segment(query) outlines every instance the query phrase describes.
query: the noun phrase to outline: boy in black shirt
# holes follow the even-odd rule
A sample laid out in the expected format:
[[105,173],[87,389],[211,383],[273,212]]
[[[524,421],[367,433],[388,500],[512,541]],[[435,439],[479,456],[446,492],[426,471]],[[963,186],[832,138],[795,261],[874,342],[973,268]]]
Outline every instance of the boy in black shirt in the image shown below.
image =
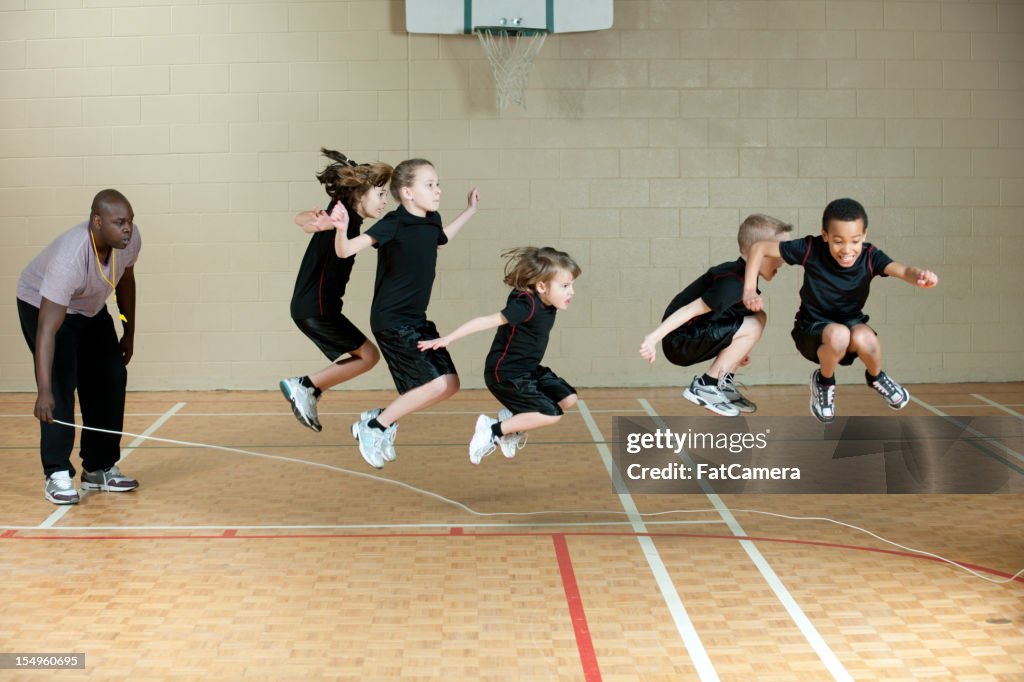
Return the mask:
[[933,272],[895,262],[875,246],[864,241],[868,222],[865,208],[852,198],[832,200],[823,213],[821,239],[813,235],[781,243],[761,242],[753,247],[745,276],[744,303],[751,311],[763,310],[763,302],[755,288],[757,268],[764,257],[781,258],[787,263],[803,265],[806,274],[800,292],[801,303],[791,334],[801,355],[820,366],[810,376],[810,411],[820,422],[829,423],[835,418],[835,370],[838,365],[850,365],[858,356],[864,362],[866,382],[885,399],[893,409],[902,409],[909,401],[909,392],[885,373],[882,368],[881,344],[862,309],[868,297],[871,280],[876,276],[894,276],[918,287],[929,288],[937,286],[938,278]]
[[347,238],[357,237],[364,218],[380,218],[387,203],[387,188],[393,168],[385,163],[357,164],[338,152],[321,148],[321,153],[334,161],[316,176],[332,199],[326,210],[299,213],[294,220],[311,237],[297,275],[290,307],[291,316],[296,325],[332,362],[330,366],[310,376],[292,377],[279,382],[280,389],[291,405],[294,414],[301,423],[317,432],[323,429],[318,419],[317,404],[323,391],[370,370],[379,360],[378,348],[342,313],[343,297],[356,257],[341,258],[336,254],[334,229],[329,219],[336,203],[342,203],[350,217],[347,228]]
[[546,349],[557,311],[568,308],[574,294],[573,283],[582,270],[569,255],[549,247],[521,247],[501,254],[507,258],[504,281],[512,290],[502,311],[470,320],[445,337],[419,342],[419,348],[426,352],[445,348],[452,342],[470,334],[498,327],[485,363],[485,385],[504,407],[495,419],[483,414],[479,416],[469,446],[470,463],[476,465],[500,445],[505,457],[512,458],[525,443],[525,432],[557,423],[564,412],[578,402],[575,389],[549,369],[540,364]]
[[[661,340],[666,359],[673,364],[685,367],[714,358],[711,366],[703,376],[696,376],[682,395],[688,400],[722,416],[737,416],[742,412],[754,412],[757,407],[737,390],[733,378],[734,369],[747,364],[751,350],[760,337],[767,319],[763,312],[751,313],[742,303],[745,260],[752,245],[762,240],[778,240],[789,234],[792,226],[767,215],[755,214],[746,218],[739,228],[737,238],[741,257],[735,261],[723,263],[713,267],[683,290],[671,301],[664,314],[662,323],[643,339],[640,349],[640,355],[651,363],[655,362],[657,342]],[[767,281],[771,281],[782,260],[765,258],[758,272]]]
[[358,439],[360,452],[369,465],[379,468],[396,457],[394,443],[399,418],[442,401],[459,391],[459,380],[450,355],[443,349],[421,354],[417,346],[418,341],[438,338],[436,326],[425,317],[435,275],[438,249],[454,237],[477,211],[479,193],[475,188],[468,194],[468,208],[445,228],[438,213],[441,191],[436,170],[430,162],[422,159],[411,159],[398,164],[391,176],[391,194],[402,204],[361,235],[349,240],[342,226],[348,221],[344,208],[335,208],[331,221],[338,227],[336,247],[339,256],[348,257],[372,245],[379,250],[371,313],[371,328],[401,396],[378,414],[368,411],[352,427],[353,436]]

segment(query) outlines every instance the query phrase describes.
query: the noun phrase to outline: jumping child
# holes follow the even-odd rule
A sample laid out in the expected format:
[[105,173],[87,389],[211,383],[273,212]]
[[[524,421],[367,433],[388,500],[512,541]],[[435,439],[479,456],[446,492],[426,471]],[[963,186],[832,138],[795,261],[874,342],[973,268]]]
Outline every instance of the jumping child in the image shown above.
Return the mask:
[[573,283],[582,270],[569,255],[549,247],[520,247],[501,254],[507,258],[504,283],[512,288],[504,309],[491,315],[474,318],[443,337],[419,342],[419,348],[426,352],[434,352],[467,335],[493,328],[498,328],[485,362],[485,384],[492,394],[505,407],[495,419],[483,414],[479,415],[469,446],[470,463],[477,465],[499,445],[507,458],[514,457],[517,449],[523,446],[526,431],[557,424],[564,412],[577,403],[576,390],[548,368],[541,365],[557,310],[567,310],[574,294]]
[[387,203],[387,188],[393,169],[387,163],[357,164],[339,152],[321,148],[321,153],[333,161],[317,177],[331,199],[326,211],[314,210],[298,214],[294,221],[311,237],[299,269],[291,302],[291,316],[297,326],[333,364],[312,375],[288,378],[279,382],[280,390],[289,401],[296,418],[304,425],[317,432],[323,430],[317,414],[317,404],[324,391],[370,370],[380,360],[377,348],[342,312],[344,294],[355,260],[354,256],[339,257],[335,249],[335,227],[331,224],[330,215],[336,205],[343,205],[350,217],[347,227],[347,238],[358,237],[364,219],[380,217]]
[[[764,311],[753,313],[743,305],[743,279],[751,246],[762,240],[779,240],[791,233],[791,225],[766,215],[755,214],[747,217],[739,227],[737,238],[741,257],[737,260],[716,265],[689,285],[670,302],[664,314],[662,323],[644,338],[639,351],[641,356],[652,364],[656,360],[656,345],[661,340],[666,359],[674,365],[687,366],[713,359],[711,366],[703,376],[696,376],[682,394],[686,399],[719,415],[730,416],[754,412],[757,406],[741,394],[736,387],[733,377],[735,370],[749,361],[749,353],[760,338],[766,322]],[[782,262],[780,258],[764,258],[757,273],[768,282],[773,278]]]
[[865,381],[895,409],[902,409],[910,400],[909,392],[883,371],[881,345],[876,333],[867,323],[869,318],[862,310],[869,294],[871,280],[876,276],[892,276],[919,287],[928,289],[937,285],[938,277],[934,272],[898,263],[865,240],[868,218],[864,207],[852,198],[833,200],[825,209],[822,219],[821,239],[814,235],[783,242],[765,241],[754,245],[746,267],[743,302],[752,311],[762,311],[764,303],[756,289],[757,274],[763,259],[781,257],[786,263],[804,266],[804,280],[800,292],[801,305],[796,315],[791,335],[801,355],[818,366],[810,377],[810,411],[820,422],[829,423],[835,419],[835,372],[837,365],[851,365],[858,356],[866,366]]
[[469,192],[466,209],[445,228],[438,212],[442,190],[434,166],[423,158],[402,161],[393,171],[390,186],[391,192],[400,205],[363,234],[350,239],[343,227],[348,221],[347,212],[342,204],[336,205],[331,215],[332,222],[337,228],[336,250],[340,257],[349,257],[372,245],[379,250],[371,313],[371,328],[400,395],[380,413],[366,412],[350,429],[358,440],[361,455],[372,467],[379,468],[396,457],[394,443],[399,418],[433,405],[455,394],[460,384],[454,364],[448,352],[442,349],[421,353],[417,345],[420,341],[438,338],[436,326],[426,316],[435,274],[439,247],[449,242],[477,212],[479,193],[476,187]]

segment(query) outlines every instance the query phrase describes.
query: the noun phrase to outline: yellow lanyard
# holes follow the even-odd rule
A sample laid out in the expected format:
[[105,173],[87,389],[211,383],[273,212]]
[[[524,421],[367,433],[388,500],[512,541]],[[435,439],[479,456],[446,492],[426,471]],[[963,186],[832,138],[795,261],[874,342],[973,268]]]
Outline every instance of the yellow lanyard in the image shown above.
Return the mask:
[[[111,247],[110,256],[110,270],[111,278],[107,278],[103,271],[102,265],[98,254],[98,250],[95,241],[95,237],[92,229],[90,226],[89,231],[96,260],[100,276],[105,282],[111,286],[115,305],[117,304],[116,293],[116,286],[112,279],[115,275],[116,269],[116,250]],[[127,319],[118,306],[119,313],[119,317],[122,322],[127,323]]]

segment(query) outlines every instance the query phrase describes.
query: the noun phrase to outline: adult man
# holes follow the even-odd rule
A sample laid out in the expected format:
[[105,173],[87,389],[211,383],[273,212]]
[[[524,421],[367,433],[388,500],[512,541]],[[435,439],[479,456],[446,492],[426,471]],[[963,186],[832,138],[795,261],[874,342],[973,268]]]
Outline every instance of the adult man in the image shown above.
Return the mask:
[[[142,245],[130,203],[118,190],[106,189],[94,196],[89,219],[59,236],[22,270],[18,283],[17,304],[23,334],[33,354],[38,392],[33,412],[41,424],[40,450],[45,478],[44,497],[54,504],[75,504],[81,500],[73,482],[75,469],[70,460],[75,438],[74,428],[54,423],[54,419],[73,424],[76,388],[85,426],[120,432],[123,426],[127,374],[126,367],[132,356],[135,326],[135,283],[133,268]],[[120,457],[120,435],[83,431],[80,444],[83,489],[123,492],[138,488],[138,482],[121,474],[116,464]],[[124,334],[119,342],[105,301],[113,290],[123,320]]]

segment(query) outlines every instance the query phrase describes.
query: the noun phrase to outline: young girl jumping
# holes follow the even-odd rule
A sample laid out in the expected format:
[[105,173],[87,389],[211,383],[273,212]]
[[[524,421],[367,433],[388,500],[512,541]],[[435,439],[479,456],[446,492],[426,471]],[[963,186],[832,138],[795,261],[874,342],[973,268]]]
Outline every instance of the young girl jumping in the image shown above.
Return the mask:
[[363,234],[350,239],[344,227],[349,219],[344,205],[336,204],[330,217],[337,229],[336,250],[339,257],[350,257],[370,246],[378,247],[378,260],[371,312],[371,327],[400,396],[378,414],[368,410],[351,428],[363,458],[375,469],[396,458],[394,443],[399,418],[431,406],[455,394],[460,386],[454,363],[444,348],[421,354],[417,342],[438,338],[436,326],[426,316],[435,274],[438,250],[458,233],[477,211],[479,192],[475,187],[467,196],[468,207],[445,228],[438,212],[441,190],[436,170],[430,161],[413,159],[401,162],[391,176],[391,192],[400,205]]
[[485,362],[485,384],[492,394],[505,407],[495,419],[483,414],[479,416],[469,446],[469,461],[475,465],[500,446],[506,458],[512,458],[524,443],[525,432],[557,423],[565,411],[577,403],[575,388],[541,364],[557,311],[567,309],[574,295],[573,283],[582,270],[569,255],[549,247],[521,247],[504,252],[502,256],[507,258],[504,282],[512,288],[504,309],[491,315],[474,318],[443,337],[419,342],[419,348],[426,352],[435,352],[468,335],[491,328],[498,328]]
[[348,238],[357,237],[364,219],[380,217],[387,203],[387,188],[393,169],[386,163],[357,164],[341,153],[321,148],[321,153],[334,162],[316,176],[331,199],[326,211],[314,210],[298,214],[294,221],[311,237],[299,269],[291,302],[291,315],[296,325],[333,363],[315,374],[285,379],[278,383],[299,422],[319,433],[322,428],[317,412],[317,403],[323,391],[370,370],[379,360],[378,350],[354,324],[342,314],[342,301],[354,262],[354,256],[340,257],[335,250],[335,229],[329,216],[336,206],[343,206],[351,217],[345,229]]

